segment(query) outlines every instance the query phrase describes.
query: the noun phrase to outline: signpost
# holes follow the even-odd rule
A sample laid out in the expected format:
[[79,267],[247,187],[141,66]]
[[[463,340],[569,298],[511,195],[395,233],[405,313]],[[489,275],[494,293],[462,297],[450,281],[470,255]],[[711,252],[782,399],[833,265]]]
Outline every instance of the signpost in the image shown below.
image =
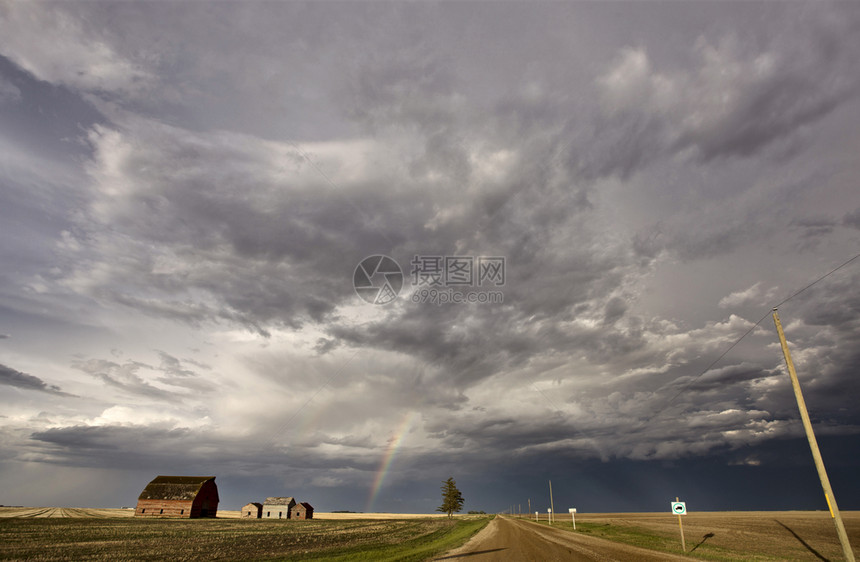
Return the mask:
[[551,508],[547,508],[548,516],[548,523],[551,524],[552,524],[552,510]]
[[[551,479],[549,482],[549,488],[551,504],[550,509],[552,514],[554,511],[553,496],[552,492]],[[553,522],[553,518],[551,515],[550,520],[550,524]]]
[[534,520],[539,521],[539,512],[537,511],[536,510],[535,515],[536,519]]
[[672,512],[678,515],[679,524],[681,539],[682,547],[682,551],[686,552],[684,535],[682,521],[681,516],[687,514],[685,502],[681,502],[677,496],[675,502],[671,502],[671,506]]
[[574,531],[576,529],[575,518],[576,508],[569,508],[569,514],[570,512],[572,519],[573,527]]

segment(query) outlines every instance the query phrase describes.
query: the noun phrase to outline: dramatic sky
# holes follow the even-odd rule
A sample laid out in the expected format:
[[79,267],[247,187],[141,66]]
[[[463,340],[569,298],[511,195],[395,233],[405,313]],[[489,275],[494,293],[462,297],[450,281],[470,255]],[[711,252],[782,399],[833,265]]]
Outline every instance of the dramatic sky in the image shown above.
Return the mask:
[[[826,509],[769,313],[771,308],[860,253],[860,5],[816,2],[455,3],[0,2],[0,504],[106,506],[133,505],[145,484],[157,474],[215,475],[226,510],[273,495],[293,495],[323,510],[430,512],[440,503],[439,485],[454,476],[471,510],[546,509],[551,478],[557,509],[667,511],[676,495],[696,509]],[[860,509],[860,258],[778,307],[841,508]],[[388,255],[404,272],[399,296],[388,304],[367,303],[353,290],[355,267],[372,255]],[[429,275],[436,258],[472,258],[473,284],[454,285],[462,277]],[[477,281],[486,257],[504,258],[504,279]],[[433,295],[491,302],[430,302]],[[387,277],[377,272],[369,281],[379,288]]]

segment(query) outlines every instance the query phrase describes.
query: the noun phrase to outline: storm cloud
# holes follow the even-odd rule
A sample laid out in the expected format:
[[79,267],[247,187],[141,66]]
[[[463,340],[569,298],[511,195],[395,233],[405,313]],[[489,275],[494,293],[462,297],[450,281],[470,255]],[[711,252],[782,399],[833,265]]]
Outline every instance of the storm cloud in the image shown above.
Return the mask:
[[[540,466],[541,478],[576,466],[619,507],[642,510],[663,508],[660,492],[642,493],[640,504],[609,486],[599,467],[635,487],[637,470],[669,485],[684,466],[703,468],[718,482],[755,467],[779,476],[780,454],[799,464],[802,430],[769,313],[778,303],[817,432],[829,443],[856,447],[858,339],[860,228],[856,157],[860,111],[860,10],[849,4],[699,3],[695,6],[647,4],[308,4],[0,3],[0,254],[0,356],[46,379],[3,366],[2,474],[110,468],[111,474],[218,473],[227,503],[276,494],[320,495],[320,509],[435,509],[435,482],[451,475],[474,486],[486,510],[508,508],[507,489],[530,495],[529,485],[514,484]],[[353,289],[357,265],[375,254],[392,257],[404,275],[401,292],[387,305],[368,304]],[[503,279],[449,283],[443,272],[427,276],[420,263],[504,258]],[[755,505],[736,495],[747,509],[784,504],[774,487]],[[722,492],[701,493],[703,506],[726,506]],[[110,496],[123,505],[137,484],[122,484]],[[378,476],[391,445],[397,444],[387,476]],[[805,488],[798,507],[819,507]],[[377,477],[383,480],[378,497],[369,496]]]
[[21,372],[4,365],[0,365],[0,384],[24,389],[33,390],[64,396],[70,395],[61,391],[60,387],[48,384],[38,377]]

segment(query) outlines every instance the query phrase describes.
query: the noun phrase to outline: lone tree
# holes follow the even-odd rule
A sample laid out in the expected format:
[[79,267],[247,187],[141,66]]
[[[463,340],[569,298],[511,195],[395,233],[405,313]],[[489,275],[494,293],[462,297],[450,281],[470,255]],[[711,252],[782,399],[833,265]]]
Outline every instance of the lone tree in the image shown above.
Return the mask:
[[441,486],[443,504],[437,508],[436,511],[447,513],[449,518],[451,518],[453,513],[461,511],[464,500],[461,493],[457,487],[453,477],[449,477]]

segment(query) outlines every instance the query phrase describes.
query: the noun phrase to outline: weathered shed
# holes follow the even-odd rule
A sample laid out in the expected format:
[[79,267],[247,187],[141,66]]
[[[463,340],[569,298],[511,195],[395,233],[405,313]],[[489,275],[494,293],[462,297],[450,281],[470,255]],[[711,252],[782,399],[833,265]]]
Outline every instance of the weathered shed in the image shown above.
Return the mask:
[[306,502],[302,502],[297,504],[292,508],[291,513],[291,519],[312,519],[313,517],[314,508],[310,504]]
[[296,505],[296,503],[293,497],[268,497],[263,504],[262,514],[262,518],[281,519],[289,519],[290,517],[292,508]]
[[176,517],[181,518],[216,517],[219,498],[214,476],[160,476],[151,481],[140,494],[135,511],[135,516],[152,517]]
[[257,502],[252,502],[247,504],[241,508],[240,517],[243,518],[261,518],[262,511],[263,505]]

